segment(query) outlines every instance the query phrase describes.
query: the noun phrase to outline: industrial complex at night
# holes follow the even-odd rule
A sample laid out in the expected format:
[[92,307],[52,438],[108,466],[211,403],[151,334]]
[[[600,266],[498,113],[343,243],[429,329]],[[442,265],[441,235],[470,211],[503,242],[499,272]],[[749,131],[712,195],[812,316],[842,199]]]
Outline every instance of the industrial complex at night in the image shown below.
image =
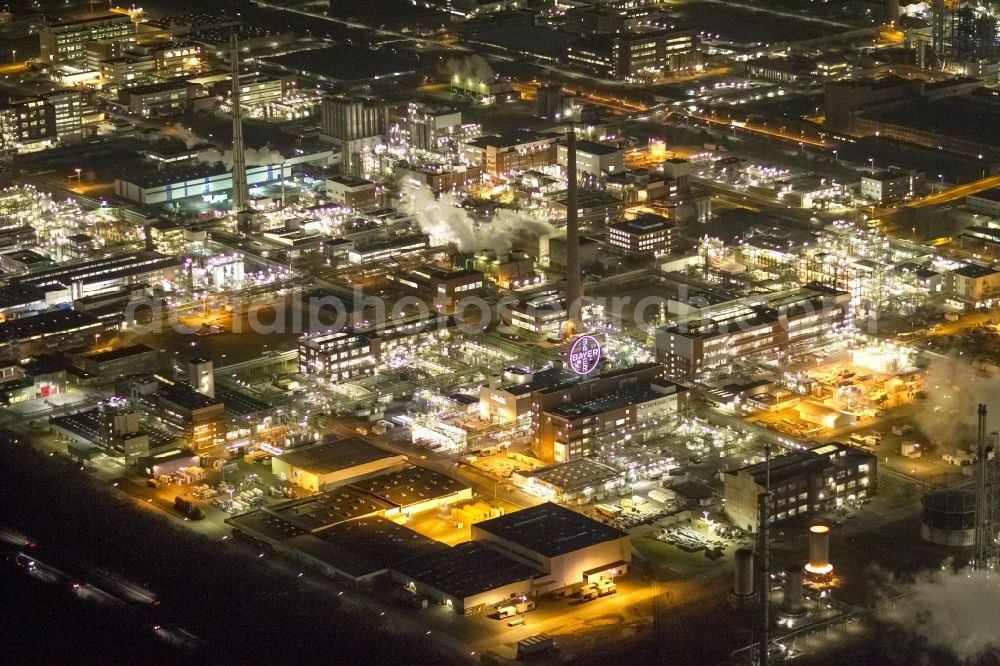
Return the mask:
[[0,621],[6,663],[411,664],[1000,664],[1000,2],[952,0],[816,3],[805,0],[428,0],[208,0],[153,0],[140,6],[88,0],[13,0],[0,8],[0,481],[7,503],[0,525],[5,591]]

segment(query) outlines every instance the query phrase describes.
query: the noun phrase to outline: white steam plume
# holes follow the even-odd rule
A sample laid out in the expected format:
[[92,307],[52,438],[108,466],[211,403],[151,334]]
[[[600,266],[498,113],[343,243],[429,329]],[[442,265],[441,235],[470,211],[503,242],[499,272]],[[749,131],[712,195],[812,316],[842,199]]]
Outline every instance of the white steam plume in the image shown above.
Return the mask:
[[513,210],[499,209],[490,221],[478,222],[460,205],[459,198],[451,194],[444,194],[437,198],[428,188],[411,186],[403,190],[402,209],[415,218],[421,230],[437,242],[452,242],[462,251],[476,251],[482,249],[492,249],[500,256],[510,252],[514,235],[521,231],[538,235],[553,235],[554,229],[550,224]]
[[204,143],[203,139],[178,122],[173,125],[169,133],[185,143],[186,147],[189,149]]
[[485,59],[478,55],[473,55],[463,58],[452,58],[446,61],[445,66],[449,78],[456,76],[463,80],[470,79],[475,83],[493,81],[496,76],[495,72]]
[[962,662],[977,663],[994,663],[994,659],[1000,658],[1000,574],[964,569],[955,572],[947,561],[941,569],[924,573],[911,582],[903,582],[888,578],[883,599],[876,605],[876,612],[881,619],[923,639],[929,644],[949,651]]
[[[265,147],[260,149],[246,148],[244,152],[246,165],[251,166],[274,164],[281,164],[284,158],[279,151]],[[212,148],[200,152],[198,158],[201,162],[209,164],[222,163],[230,171],[233,166],[233,153],[231,149],[224,151]]]
[[986,404],[992,418],[988,425],[990,431],[998,429],[1000,422],[995,419],[1000,413],[1000,377],[992,376],[978,370],[962,356],[952,354],[944,357],[932,356],[924,378],[923,385],[926,401],[914,416],[915,423],[932,444],[942,452],[948,452],[958,447],[967,451],[974,449],[977,425],[977,404]]

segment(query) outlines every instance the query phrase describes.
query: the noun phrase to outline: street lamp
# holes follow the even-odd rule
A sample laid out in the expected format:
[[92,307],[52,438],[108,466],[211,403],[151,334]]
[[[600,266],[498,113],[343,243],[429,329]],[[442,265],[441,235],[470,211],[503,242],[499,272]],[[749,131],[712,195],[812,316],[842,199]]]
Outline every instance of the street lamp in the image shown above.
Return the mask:
[[16,65],[16,49],[12,49],[12,64],[15,65]]

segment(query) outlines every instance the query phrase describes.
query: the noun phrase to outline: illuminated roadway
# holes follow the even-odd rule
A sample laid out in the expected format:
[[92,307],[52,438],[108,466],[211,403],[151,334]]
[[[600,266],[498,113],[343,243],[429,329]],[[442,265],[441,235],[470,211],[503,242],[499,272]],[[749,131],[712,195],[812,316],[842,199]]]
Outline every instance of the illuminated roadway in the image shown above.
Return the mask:
[[691,112],[683,114],[692,119],[711,123],[717,125],[759,134],[799,144],[826,149],[834,149],[839,145],[820,138],[810,138],[802,134],[797,135],[783,131],[771,129],[764,125],[752,122],[734,121],[728,118],[722,118],[712,115],[704,115]]
[[951,188],[905,204],[904,208],[916,208],[935,205],[943,203],[947,203],[963,197],[996,187],[1000,187],[1000,176],[991,176],[962,185],[959,185]]

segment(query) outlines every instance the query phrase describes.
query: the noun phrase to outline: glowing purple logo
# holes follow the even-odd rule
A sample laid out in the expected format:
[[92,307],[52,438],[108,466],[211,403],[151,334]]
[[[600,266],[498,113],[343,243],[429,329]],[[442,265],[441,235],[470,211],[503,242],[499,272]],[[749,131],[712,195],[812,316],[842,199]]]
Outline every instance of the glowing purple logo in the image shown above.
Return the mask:
[[602,355],[601,347],[596,339],[591,336],[581,336],[574,341],[569,352],[569,360],[570,368],[576,373],[582,375],[586,375],[590,373],[597,367]]

